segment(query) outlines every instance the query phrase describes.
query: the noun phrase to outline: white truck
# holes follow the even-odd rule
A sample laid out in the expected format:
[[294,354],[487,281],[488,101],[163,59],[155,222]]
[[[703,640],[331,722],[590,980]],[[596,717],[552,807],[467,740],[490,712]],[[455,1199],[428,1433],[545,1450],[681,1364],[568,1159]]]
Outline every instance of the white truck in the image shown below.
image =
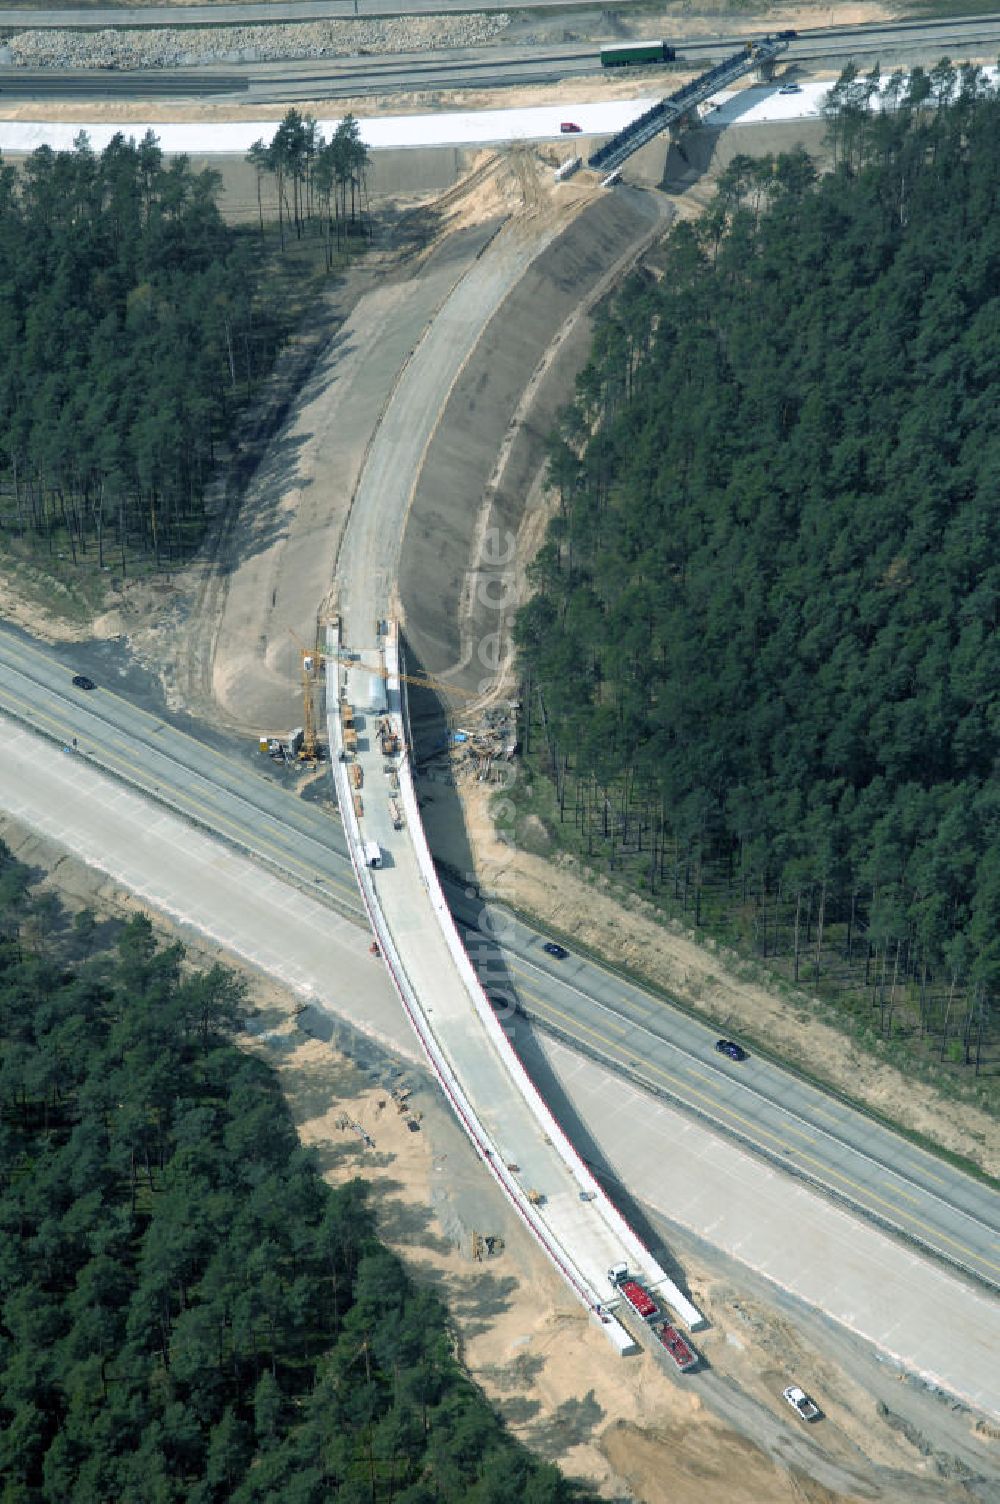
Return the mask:
[[377,842],[371,841],[365,841],[363,848],[364,859],[366,867],[377,869],[382,867],[383,863],[383,857],[380,847]]

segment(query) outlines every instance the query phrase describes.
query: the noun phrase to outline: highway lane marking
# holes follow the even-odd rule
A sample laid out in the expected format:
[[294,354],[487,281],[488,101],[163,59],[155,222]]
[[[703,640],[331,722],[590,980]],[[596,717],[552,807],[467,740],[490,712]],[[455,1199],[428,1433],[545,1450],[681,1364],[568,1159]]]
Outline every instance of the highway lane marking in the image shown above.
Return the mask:
[[[211,826],[213,822],[241,838],[241,844],[249,844],[251,849],[260,849],[281,863],[287,865],[290,859],[294,860],[295,854],[290,852],[279,843],[263,840],[258,836],[255,843],[248,843],[246,828],[223,816],[215,807],[207,805],[192,794],[185,791],[177,791],[186,802],[188,807],[201,813]],[[695,1095],[712,1104],[716,1112],[749,1129],[755,1130],[758,1135],[769,1139],[788,1153],[791,1148],[787,1141],[758,1125],[714,1098],[707,1097],[705,1093],[696,1091]],[[553,1009],[557,1016],[572,1023],[606,1044],[613,1043],[607,1036],[580,1023],[559,1010]],[[826,1168],[826,1172],[861,1194],[864,1190],[856,1182],[838,1172],[832,1166]],[[659,1075],[666,1081],[679,1084],[676,1077],[647,1061],[643,1063],[651,1073]],[[31,707],[34,714],[39,715],[54,729],[62,729],[56,721],[42,712],[39,707]],[[618,1034],[624,1034],[628,1026],[621,1022],[619,1015],[608,1022]],[[140,781],[143,770],[124,756],[123,763]],[[795,1127],[790,1130],[810,1143],[815,1142],[814,1138],[800,1128]],[[333,885],[353,894],[353,885],[333,878]],[[901,1190],[899,1194],[919,1205],[919,1201]],[[868,1192],[874,1199],[879,1200],[884,1206],[889,1204],[872,1192]],[[537,1003],[543,1003],[535,994],[531,994]],[[814,1164],[822,1166],[820,1161],[812,1160]],[[964,1248],[962,1244],[955,1243],[954,1246]],[[524,975],[515,967],[515,973]],[[702,1079],[707,1081],[711,1079],[703,1075]],[[552,1007],[551,1003],[541,1005]],[[927,1226],[921,1222],[919,1226]]]
[[[994,1227],[923,1186],[915,1179],[884,1164],[818,1124],[814,1125],[803,1119],[789,1107],[762,1093],[748,1083],[739,1081],[732,1074],[719,1072],[719,1079],[731,1082],[736,1089],[762,1102],[788,1119],[796,1119],[808,1128],[812,1127],[817,1135],[834,1143],[843,1151],[870,1165],[881,1176],[888,1172],[898,1180],[905,1181],[929,1201],[938,1203],[950,1217],[960,1217],[992,1238],[997,1233]],[[608,1006],[598,999],[585,993],[569,979],[564,980],[540,965],[530,957],[519,956],[520,963],[531,967],[534,972],[576,994],[593,1007],[608,1013]],[[691,1058],[682,1047],[640,1024],[635,1024],[634,1028],[684,1058]],[[574,1016],[559,1012],[559,1016],[570,1021],[577,1028],[586,1029]],[[726,1109],[736,1121],[749,1121]],[[512,964],[510,970],[519,975],[525,974]],[[762,1135],[773,1138],[773,1134],[761,1129]],[[595,1038],[601,1038],[600,1034],[591,1030]],[[602,969],[589,962],[600,974]],[[903,1141],[908,1150],[912,1147]],[[530,994],[539,1002],[536,994]],[[606,977],[612,974],[603,972]],[[665,1075],[664,1080],[672,1079]]]
[[[639,1067],[677,1087],[686,1086],[690,1095],[703,1100],[720,1116],[742,1124],[760,1137],[768,1139],[784,1153],[795,1154],[798,1159],[813,1166],[821,1183],[826,1178],[832,1178],[852,1190],[861,1206],[874,1202],[883,1207],[896,1219],[918,1230],[924,1235],[923,1240],[932,1244],[935,1238],[962,1252],[974,1265],[983,1265],[1000,1271],[1000,1267],[984,1256],[914,1216],[825,1162],[780,1138],[775,1134],[713,1099],[699,1089],[691,1087],[670,1072],[649,1061],[643,1061]],[[557,1017],[575,1025],[613,1051],[615,1042],[548,1003],[526,989],[526,994],[543,1012],[547,1008]],[[618,1061],[635,1068],[636,1062]],[[933,1193],[925,1193],[935,1200]]]
[[[116,707],[123,706],[135,717],[161,731],[168,724],[172,733],[198,750],[202,759],[206,756],[228,774],[232,770],[223,753],[188,733],[119,695],[114,690],[101,685],[100,693],[113,701]],[[49,672],[56,674],[65,670],[57,658],[2,634],[0,638],[0,658],[6,651],[15,661],[13,667],[15,672],[23,672],[17,661],[30,667],[41,662]],[[61,699],[62,693],[46,684],[42,686],[49,694]],[[66,704],[72,705],[72,701],[67,695]],[[123,727],[115,726],[120,732]]]
[[[191,791],[173,784],[171,788],[174,798],[181,804],[211,817],[211,823],[233,831],[246,830],[246,826],[234,825],[231,819],[224,818],[213,804],[205,802]],[[132,749],[115,743],[114,748],[118,758],[108,757],[107,761],[112,769],[119,771],[123,769],[129,773],[142,791],[147,792],[148,767],[134,762],[128,754]],[[10,696],[11,700],[25,712],[30,711],[36,722],[40,722],[59,734],[60,739],[67,745],[71,743],[70,729],[62,725],[48,712],[35,705],[28,704],[16,696]],[[284,852],[280,843],[284,833],[277,819],[262,811],[254,811],[255,814],[262,815],[269,825],[274,825],[279,833],[277,844],[260,839],[256,840],[255,847],[272,854]],[[99,773],[103,771],[102,765],[87,748],[78,746],[75,750],[84,760],[84,765],[92,768]],[[240,803],[249,804],[245,797],[227,790],[227,795]],[[164,754],[158,754],[175,767],[185,767]],[[339,875],[330,877],[331,883],[347,885]],[[297,853],[289,851],[288,856],[293,859]],[[292,840],[291,833],[285,839]],[[101,746],[100,751],[102,755],[105,749]]]
[[[286,871],[297,872],[312,884],[311,869],[304,864],[292,846],[282,847],[280,834],[276,841],[265,839],[245,824],[240,824],[221,813],[217,806],[206,802],[191,791],[174,784],[170,788],[171,801],[164,811],[177,817],[192,816],[208,826],[208,833],[215,829],[229,832],[243,851],[267,855]],[[82,758],[81,765],[100,776],[107,776],[108,771],[124,772],[139,786],[129,791],[141,798],[149,769],[135,763],[123,754],[108,757],[109,769],[102,766],[85,747],[74,749],[74,754]],[[355,897],[356,885],[345,876],[332,873],[323,877],[323,885]],[[67,746],[65,731],[52,716],[36,706],[29,706],[34,720],[51,728]],[[92,795],[104,808],[113,809],[116,796],[112,790],[106,798],[102,791]],[[281,829],[274,817],[265,815],[267,821]],[[249,803],[237,795],[229,795],[239,802]],[[291,843],[296,832],[290,832],[286,838]],[[24,704],[16,698],[12,697],[15,704]]]
[[[40,691],[66,711],[69,731],[73,730],[80,719],[96,724],[101,730],[94,740],[101,745],[106,737],[124,757],[134,747],[123,744],[120,738],[127,738],[132,745],[138,740],[147,746],[154,757],[159,757],[203,783],[211,783],[201,767],[188,764],[168,750],[156,746],[154,739],[166,730],[199,751],[199,763],[211,762],[225,776],[220,782],[229,797],[253,806],[252,801],[233,784],[231,761],[222,753],[184,731],[122,698],[110,689],[100,688],[101,702],[111,702],[118,717],[123,719],[121,706],[143,724],[142,731],[120,724],[119,720],[103,716],[89,704],[77,703],[69,696],[45,683],[38,683],[16,665],[8,665],[12,672],[27,679],[32,690]],[[251,769],[242,769],[242,775],[266,787],[271,795],[284,802],[301,817],[301,809],[293,795]],[[36,718],[42,713],[36,703],[20,701],[27,719]],[[306,831],[299,831],[301,839],[326,850],[317,837]],[[268,819],[277,820],[277,816],[261,810]],[[0,636],[0,662],[4,639]],[[44,655],[36,655],[46,662]]]
[[[190,807],[207,813],[209,828],[212,824],[221,825],[238,836],[240,845],[245,847],[251,851],[258,850],[269,855],[281,865],[305,876],[307,870],[294,853],[290,853],[281,844],[263,840],[259,837],[248,841],[245,826],[234,825],[232,821],[221,817],[214,806],[209,807],[183,791],[175,788],[178,799],[187,798]],[[139,768],[125,756],[119,740],[120,736],[127,736],[134,742],[136,733],[123,728],[90,712],[85,711],[89,718],[96,720],[103,730],[109,734],[117,746],[125,766],[130,769],[141,789],[147,781],[148,770]],[[102,695],[114,702],[116,707],[124,705],[135,718],[148,726],[152,723],[154,736],[161,734],[165,724],[161,718],[155,717],[138,707],[132,706],[131,702],[123,701],[112,690],[102,690]],[[229,766],[224,760],[223,755],[204,743],[177,728],[171,727],[171,731],[184,741],[197,748],[201,756],[221,767],[229,774]],[[613,1013],[613,1022],[609,1019],[609,1024],[617,1033],[624,1034],[630,1026],[650,1034],[669,1048],[678,1049],[669,1041],[647,1029],[633,1017],[627,1017],[624,1021],[620,1013]],[[33,717],[42,719],[65,739],[65,728],[50,716],[46,716],[39,706],[33,704],[24,708],[29,720]],[[181,761],[168,753],[159,753],[170,766],[182,768],[187,773],[203,782],[209,781],[195,769],[190,769]],[[255,810],[246,796],[236,792],[227,786],[226,790],[229,797],[241,803],[249,804],[255,814],[261,814],[270,822],[279,823],[276,817],[267,812]],[[64,701],[58,691],[53,690],[47,685],[37,686],[60,704],[65,704],[68,710],[72,705],[72,701],[68,698]],[[323,880],[345,892],[354,893],[354,885],[332,876]],[[748,1123],[749,1120],[736,1113],[730,1108],[722,1106],[716,1100],[716,1111],[729,1116],[736,1122]],[[633,1012],[647,1018],[653,1010],[648,1006],[640,1005],[635,998],[630,997],[629,1005]],[[849,1152],[867,1160],[867,1156],[834,1135],[826,1134]],[[33,656],[43,662],[50,672],[55,672],[54,661],[50,661],[41,654],[30,655],[26,653],[22,656],[27,662]],[[323,846],[310,835],[305,835],[301,837],[323,850],[325,856],[341,854]],[[770,1138],[788,1151],[789,1146],[768,1131],[757,1126],[758,1135]],[[584,996],[580,988],[572,988],[570,983],[550,973],[544,973],[560,985],[569,987]],[[788,1110],[764,1095],[762,1099],[787,1116],[792,1115]],[[290,798],[285,792],[269,784],[269,792],[276,793],[280,799]],[[943,1185],[947,1185],[947,1181],[930,1171],[924,1171],[928,1177]],[[816,1141],[800,1128],[792,1128],[791,1131],[811,1142]],[[750,1091],[752,1095],[761,1096],[743,1083],[733,1082],[739,1090]],[[964,1212],[959,1213],[975,1225],[984,1226],[977,1219]],[[825,1116],[829,1116],[825,1109],[813,1102],[812,1110]],[[659,1068],[650,1066],[647,1061],[647,1068],[664,1075],[665,1080],[673,1079],[667,1073],[659,1072]],[[589,998],[591,1002],[609,1011],[599,998]],[[588,1029],[598,1039],[607,1037]],[[841,1176],[846,1184],[855,1185],[853,1181]],[[611,981],[613,975],[604,971],[603,975]],[[598,975],[602,974],[601,968],[593,967]],[[587,1028],[574,1020],[577,1028]],[[838,1177],[839,1173],[830,1169],[829,1173]],[[932,1199],[941,1199],[928,1192]],[[158,749],[150,747],[155,756]],[[703,1076],[702,1080],[709,1081],[709,1076]],[[721,1079],[732,1080],[730,1076],[725,1076]],[[565,1013],[558,1015],[566,1019]],[[15,666],[14,673],[20,672]],[[249,777],[258,777],[251,773]],[[949,1206],[949,1210],[958,1210]],[[533,964],[529,957],[528,964]],[[820,1127],[820,1134],[825,1131]],[[306,877],[306,881],[314,881]]]
[[[800,1157],[816,1166],[820,1179],[826,1176],[840,1181],[855,1191],[863,1206],[867,1197],[889,1208],[894,1215],[923,1230],[925,1234],[931,1231],[926,1223],[914,1218],[908,1218],[895,1207],[847,1176],[809,1155],[804,1155],[801,1150],[794,1150]],[[695,1087],[693,1095],[709,1102],[717,1114],[744,1124],[756,1132],[758,1136],[770,1139],[781,1147],[785,1153],[793,1152],[791,1146],[768,1130],[764,1129]],[[600,1032],[580,1023],[550,1004],[546,1004],[535,994],[531,994],[536,1003],[548,1008],[557,1016],[580,1027],[613,1051],[615,1047],[614,1042]],[[214,819],[228,828],[241,831],[242,827],[233,825],[232,821],[222,818],[217,810],[206,806],[191,794],[186,797],[195,808],[204,810]],[[936,1237],[958,1250],[974,1262],[980,1257],[965,1245],[943,1233],[935,1233]],[[663,1080],[679,1084],[677,1077],[650,1061],[644,1061],[643,1065],[650,1074],[660,1076]],[[614,1019],[615,1027],[623,1033],[620,1016]],[[263,843],[268,851],[281,850],[269,843]],[[1000,1268],[989,1260],[981,1260],[990,1267]],[[51,717],[44,717],[50,725],[57,726]],[[126,762],[127,766],[138,772],[134,764]],[[691,1086],[687,1083],[687,1091],[692,1092]]]
[[[205,804],[199,801],[192,795],[177,789],[175,784],[175,793],[182,801],[186,799],[189,808],[213,816],[208,820],[209,826],[213,823],[221,824],[232,833],[240,837],[240,844],[247,846],[251,850],[260,849],[283,865],[304,876],[307,870],[296,852],[289,852],[282,844],[280,840],[276,843],[267,841],[256,835],[254,840],[248,840],[246,827],[234,826],[231,820],[224,819],[215,812],[214,805],[210,810]],[[123,735],[130,735],[113,723],[94,716],[102,728],[107,728],[114,733],[114,740],[125,767],[129,769],[141,787],[146,780],[143,776],[148,770],[138,768],[126,756],[126,748],[122,746],[118,738]],[[161,718],[155,718],[139,707],[132,706],[131,702],[123,701],[109,689],[101,692],[115,702],[116,706],[123,705],[139,720],[147,726],[152,725],[154,736],[163,732],[164,724]],[[207,755],[210,761],[219,766],[223,767],[228,775],[229,769],[220,753],[181,730],[170,727],[179,738],[197,748],[202,756]],[[623,1022],[621,1014],[615,1014],[613,1023],[610,1019],[609,1024],[619,1034],[626,1034],[630,1021],[633,1027],[643,1029],[644,1025],[634,1020]],[[40,660],[52,671],[53,663],[43,654],[30,651],[22,651],[21,658],[30,665],[32,659]],[[354,894],[354,885],[332,875],[329,880],[332,886],[346,893]],[[643,1017],[649,1017],[653,1010],[646,1004],[640,1004],[636,999],[629,999],[629,1006]],[[52,728],[65,736],[65,728],[48,717],[43,717]],[[160,753],[170,765],[182,767],[186,766],[166,753]],[[812,1110],[827,1116],[826,1109],[817,1104],[811,1103]],[[928,1172],[928,1176],[944,1186],[948,1183],[941,1177]],[[35,715],[43,714],[38,706],[25,707]],[[806,1137],[809,1142],[816,1141],[799,1129],[794,1129],[797,1135]],[[232,792],[230,796],[247,803],[245,796]],[[59,694],[45,686],[49,694],[60,700]],[[552,978],[564,986],[568,984],[557,977]],[[845,1143],[844,1147],[854,1153],[858,1152]],[[838,1136],[832,1135],[837,1143],[844,1143]],[[313,837],[305,836],[313,844],[318,844]],[[657,1038],[663,1038],[649,1030],[644,1030]],[[735,1083],[740,1089],[748,1089],[741,1083]],[[204,781],[203,775],[198,775],[197,770],[190,770]],[[711,1078],[703,1074],[702,1079],[708,1082]],[[278,790],[279,796],[286,797],[284,791]],[[734,1120],[747,1122],[734,1115]],[[781,1110],[780,1104],[772,1104]],[[662,1041],[669,1046],[670,1041]],[[68,709],[71,702],[66,701]],[[611,974],[605,973],[610,979]],[[596,1000],[601,1007],[600,1000]],[[786,1108],[785,1115],[789,1115]],[[765,1097],[764,1101],[771,1100]],[[4,640],[9,643],[9,639]]]
[[903,1198],[917,1205],[920,1205],[919,1198],[899,1188],[886,1184],[885,1188],[888,1194],[893,1195]]

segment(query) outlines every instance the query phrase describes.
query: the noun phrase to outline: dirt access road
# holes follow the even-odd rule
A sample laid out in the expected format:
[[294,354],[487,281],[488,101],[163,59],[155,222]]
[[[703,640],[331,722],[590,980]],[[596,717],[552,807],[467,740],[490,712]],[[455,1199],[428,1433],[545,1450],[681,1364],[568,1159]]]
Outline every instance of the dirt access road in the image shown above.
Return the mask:
[[[286,729],[300,722],[299,673],[301,646],[314,644],[317,616],[335,607],[343,613],[348,643],[398,601],[395,586],[403,536],[429,451],[436,457],[433,484],[425,486],[406,541],[429,560],[434,578],[411,568],[406,593],[407,626],[419,639],[440,636],[442,620],[456,620],[474,559],[474,542],[495,500],[487,485],[506,431],[526,426],[519,400],[561,341],[561,321],[576,326],[587,303],[667,222],[666,204],[645,193],[617,211],[592,187],[568,186],[554,193],[548,169],[524,153],[488,157],[471,175],[467,189],[449,197],[439,234],[429,250],[374,284],[341,290],[324,300],[317,314],[321,342],[308,381],[254,475],[245,496],[223,508],[212,545],[181,585],[169,619],[133,633],[131,645],[161,676],[170,703],[243,733]],[[562,302],[515,301],[517,288],[547,255],[557,263],[565,253],[574,276]],[[439,423],[450,398],[473,367],[482,413],[458,429]],[[441,477],[441,448],[463,447],[463,475],[449,485]],[[532,431],[535,469],[541,461],[543,433]],[[441,579],[441,550],[450,560],[448,584]],[[524,518],[525,496],[519,496],[515,532]],[[563,384],[567,392],[577,365],[571,359]],[[610,237],[606,225],[617,218],[620,228]]]

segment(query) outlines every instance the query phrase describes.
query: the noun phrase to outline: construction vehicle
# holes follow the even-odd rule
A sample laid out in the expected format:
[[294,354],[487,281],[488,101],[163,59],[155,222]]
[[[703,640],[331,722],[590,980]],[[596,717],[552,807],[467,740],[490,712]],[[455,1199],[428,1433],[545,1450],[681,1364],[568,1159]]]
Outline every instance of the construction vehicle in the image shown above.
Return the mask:
[[386,717],[378,722],[378,732],[383,757],[393,757],[399,754],[401,747],[400,737],[393,727],[390,718]]
[[657,1332],[660,1341],[667,1352],[679,1369],[683,1372],[689,1371],[697,1366],[699,1360],[697,1354],[693,1351],[680,1333],[668,1323],[664,1323]]
[[301,740],[294,752],[300,761],[315,762],[320,755],[320,747],[317,732],[316,713],[319,685],[320,666],[323,655],[317,650],[309,651],[295,633],[289,628],[289,633],[299,646],[301,657],[301,682],[303,713],[303,722]]
[[663,1314],[653,1298],[638,1281],[630,1278],[627,1265],[623,1263],[611,1267],[608,1272],[608,1278],[640,1318],[649,1323]]
[[394,829],[401,830],[404,824],[403,813],[399,801],[394,798],[390,797],[389,804],[392,821]]
[[544,1194],[536,1189],[532,1188],[527,1190],[527,1196],[530,1203],[537,1206],[544,1204],[545,1200]]

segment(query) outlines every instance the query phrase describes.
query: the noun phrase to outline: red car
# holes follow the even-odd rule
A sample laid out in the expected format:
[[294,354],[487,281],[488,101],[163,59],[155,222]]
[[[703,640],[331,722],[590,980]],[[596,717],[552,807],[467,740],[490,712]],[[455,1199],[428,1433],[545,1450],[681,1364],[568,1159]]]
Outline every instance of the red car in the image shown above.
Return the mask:
[[581,133],[581,126],[576,123],[567,121],[560,124],[560,131],[564,134]]

